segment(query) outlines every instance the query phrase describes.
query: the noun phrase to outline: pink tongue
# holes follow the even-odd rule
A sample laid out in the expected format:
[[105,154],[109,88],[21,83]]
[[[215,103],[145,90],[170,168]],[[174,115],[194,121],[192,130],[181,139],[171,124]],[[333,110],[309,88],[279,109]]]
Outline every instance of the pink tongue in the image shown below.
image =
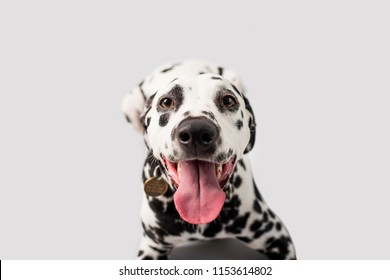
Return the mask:
[[181,164],[181,175],[179,187],[174,196],[174,200],[176,208],[183,219],[189,223],[194,224],[202,224],[211,222],[217,217],[222,209],[226,195],[219,185],[216,177],[215,164],[213,163],[202,161],[194,160],[192,161],[183,161]]

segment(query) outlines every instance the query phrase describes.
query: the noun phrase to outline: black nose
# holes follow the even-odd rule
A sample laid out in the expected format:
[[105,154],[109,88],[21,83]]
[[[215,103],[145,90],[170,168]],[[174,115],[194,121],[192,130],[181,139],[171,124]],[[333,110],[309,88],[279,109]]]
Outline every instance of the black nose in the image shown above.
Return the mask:
[[176,130],[175,136],[178,142],[182,149],[190,154],[195,153],[203,155],[206,153],[212,153],[215,151],[217,143],[219,138],[218,129],[216,125],[208,119],[204,117],[197,117],[193,118],[189,118],[182,121],[178,126]]

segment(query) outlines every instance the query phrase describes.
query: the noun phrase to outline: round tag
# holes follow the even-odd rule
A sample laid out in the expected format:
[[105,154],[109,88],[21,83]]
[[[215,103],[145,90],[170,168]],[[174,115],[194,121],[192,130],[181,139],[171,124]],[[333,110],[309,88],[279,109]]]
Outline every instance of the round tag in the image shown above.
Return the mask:
[[157,196],[165,194],[168,189],[168,185],[166,181],[163,179],[159,177],[151,177],[144,182],[144,190],[147,195],[152,196]]

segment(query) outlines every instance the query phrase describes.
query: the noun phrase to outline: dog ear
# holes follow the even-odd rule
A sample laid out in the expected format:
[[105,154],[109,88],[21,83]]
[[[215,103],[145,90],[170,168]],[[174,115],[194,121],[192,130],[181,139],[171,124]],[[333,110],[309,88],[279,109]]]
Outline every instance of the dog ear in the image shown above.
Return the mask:
[[133,124],[134,127],[138,132],[143,133],[144,129],[143,122],[142,124],[141,116],[144,110],[145,98],[145,97],[142,90],[140,86],[136,86],[129,94],[124,97],[122,104],[122,110],[125,115],[126,119],[129,123]]
[[253,146],[254,148],[256,133],[256,125],[254,113],[252,109],[248,99],[247,99],[244,94],[243,96],[245,103],[245,107],[247,111],[249,114],[249,119],[248,124],[250,132],[250,138],[246,148],[245,147],[244,154],[245,154],[252,150]]

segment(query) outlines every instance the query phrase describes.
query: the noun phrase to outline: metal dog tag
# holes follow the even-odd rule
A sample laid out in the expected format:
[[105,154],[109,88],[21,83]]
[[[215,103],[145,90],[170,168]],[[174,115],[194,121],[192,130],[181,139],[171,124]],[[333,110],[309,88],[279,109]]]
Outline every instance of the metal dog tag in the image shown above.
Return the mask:
[[152,196],[157,196],[165,194],[168,189],[168,185],[166,181],[160,177],[151,177],[144,182],[144,190],[147,195]]

